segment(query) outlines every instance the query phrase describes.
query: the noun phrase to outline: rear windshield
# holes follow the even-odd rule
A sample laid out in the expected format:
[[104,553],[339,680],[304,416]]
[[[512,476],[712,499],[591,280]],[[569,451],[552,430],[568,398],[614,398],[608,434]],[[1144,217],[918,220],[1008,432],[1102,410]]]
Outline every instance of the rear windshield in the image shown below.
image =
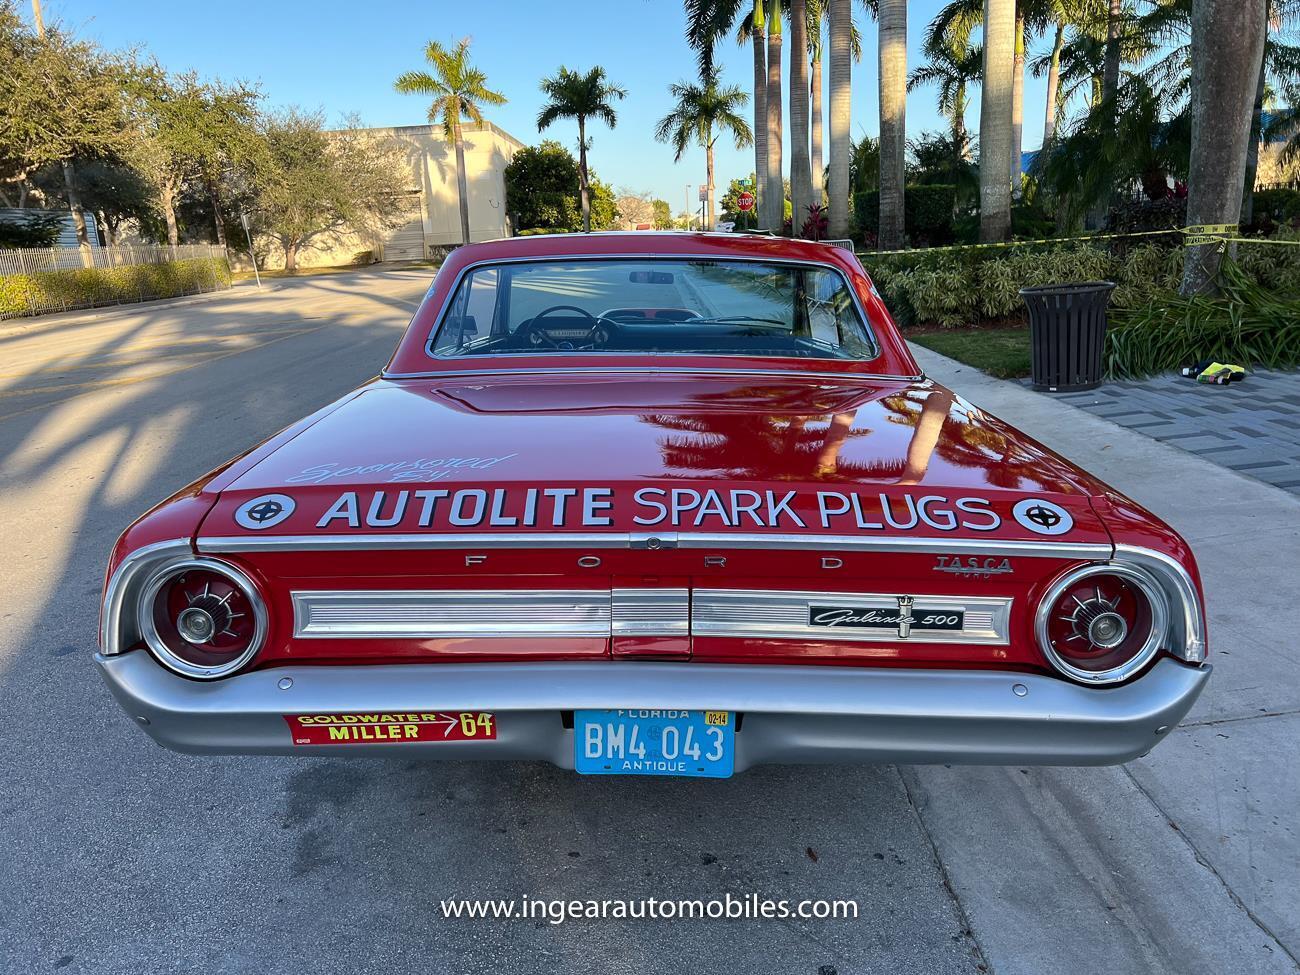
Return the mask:
[[877,346],[844,277],[834,269],[819,266],[746,261],[639,259],[512,262],[475,267],[461,279],[448,309],[431,339],[432,352],[441,357],[591,352],[604,353],[762,356],[866,361],[877,357]]

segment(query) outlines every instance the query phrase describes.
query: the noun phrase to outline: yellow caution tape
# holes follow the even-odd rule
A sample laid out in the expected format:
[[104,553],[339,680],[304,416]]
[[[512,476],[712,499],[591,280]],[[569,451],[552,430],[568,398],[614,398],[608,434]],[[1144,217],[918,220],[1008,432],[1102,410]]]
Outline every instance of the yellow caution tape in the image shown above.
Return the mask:
[[1121,233],[1077,235],[1072,237],[1006,241],[986,243],[892,250],[856,251],[857,256],[868,258],[915,254],[931,254],[964,251],[1051,245],[1140,237],[1182,235],[1186,246],[1217,245],[1221,252],[1228,243],[1241,243],[1300,247],[1300,240],[1281,240],[1269,238],[1247,238],[1236,236],[1240,233],[1239,224],[1207,224],[1161,230]]

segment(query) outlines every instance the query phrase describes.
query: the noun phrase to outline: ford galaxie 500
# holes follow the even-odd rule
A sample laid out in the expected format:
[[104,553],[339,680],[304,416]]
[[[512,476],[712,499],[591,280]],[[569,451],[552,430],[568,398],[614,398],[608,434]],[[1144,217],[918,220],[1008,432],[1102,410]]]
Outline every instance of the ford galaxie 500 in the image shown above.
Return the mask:
[[1156,517],[1048,449],[923,376],[862,267],[850,252],[821,244],[744,235],[614,234],[522,238],[461,247],[446,260],[383,374],[186,488],[129,527],[108,565],[98,665],[121,706],[161,745],[188,752],[545,760],[580,772],[722,776],[765,762],[1120,763],[1148,751],[1184,716],[1208,680],[1202,594],[1189,546]]

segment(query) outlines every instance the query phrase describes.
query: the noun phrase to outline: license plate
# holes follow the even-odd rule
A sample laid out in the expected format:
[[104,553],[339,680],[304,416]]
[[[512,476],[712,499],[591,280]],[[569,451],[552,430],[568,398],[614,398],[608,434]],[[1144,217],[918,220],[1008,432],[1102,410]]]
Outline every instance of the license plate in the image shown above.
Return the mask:
[[735,714],[726,711],[629,709],[625,710],[582,710],[574,712],[576,771],[585,774],[634,775],[657,775],[724,778],[733,775]]

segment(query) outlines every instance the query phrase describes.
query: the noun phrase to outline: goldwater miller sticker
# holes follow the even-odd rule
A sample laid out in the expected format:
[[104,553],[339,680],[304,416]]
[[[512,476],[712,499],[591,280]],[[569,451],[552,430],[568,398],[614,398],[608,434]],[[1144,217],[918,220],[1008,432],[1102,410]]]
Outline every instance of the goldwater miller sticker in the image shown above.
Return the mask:
[[295,745],[322,745],[477,741],[496,740],[497,730],[495,715],[485,712],[364,712],[360,713],[283,715]]

